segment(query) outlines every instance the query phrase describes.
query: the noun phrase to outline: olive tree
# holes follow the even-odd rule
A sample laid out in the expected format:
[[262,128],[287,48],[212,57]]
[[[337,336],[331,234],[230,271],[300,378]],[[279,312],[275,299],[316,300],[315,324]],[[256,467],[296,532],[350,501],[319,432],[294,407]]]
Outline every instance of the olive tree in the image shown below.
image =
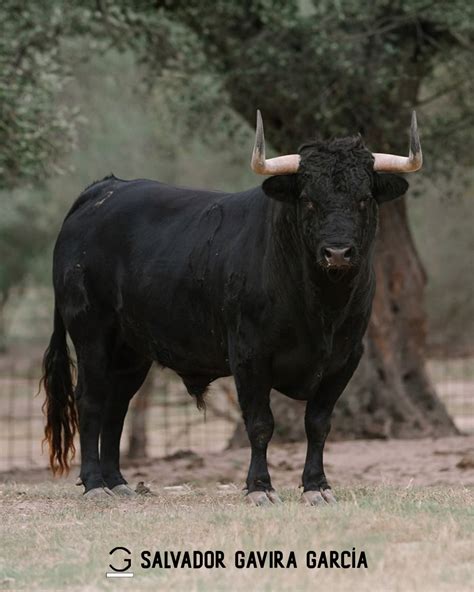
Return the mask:
[[[257,106],[263,111],[268,139],[276,153],[292,152],[311,135],[326,137],[361,133],[368,147],[374,151],[406,153],[410,110],[417,107],[425,152],[425,175],[445,174],[462,162],[472,117],[470,101],[472,84],[468,66],[473,34],[473,7],[461,1],[446,2],[413,0],[346,0],[336,3],[326,0],[310,2],[271,0],[240,2],[189,0],[137,2],[133,5],[114,3],[113,13],[104,0],[98,9],[107,21],[136,32],[134,41],[155,82],[165,84],[174,97],[187,96],[190,121],[212,122],[213,106],[224,103],[253,127]],[[425,367],[426,322],[423,299],[426,276],[414,244],[407,213],[406,197],[381,208],[376,260],[377,290],[367,336],[365,356],[346,393],[337,406],[333,427],[336,434],[364,437],[443,435],[455,432],[455,428],[428,379]],[[274,409],[282,437],[294,440],[302,436],[302,422],[294,422],[294,405],[281,398],[275,398]],[[169,34],[162,36],[165,22]]]

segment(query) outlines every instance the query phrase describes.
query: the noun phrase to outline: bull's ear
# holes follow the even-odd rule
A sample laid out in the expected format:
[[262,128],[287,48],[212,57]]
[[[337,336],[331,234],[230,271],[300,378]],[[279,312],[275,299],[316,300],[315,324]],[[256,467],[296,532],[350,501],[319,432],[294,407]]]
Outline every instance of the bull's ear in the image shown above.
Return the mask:
[[374,185],[374,197],[378,203],[383,203],[397,198],[405,194],[409,186],[408,182],[403,178],[397,175],[388,173],[382,174],[374,173],[375,180]]
[[262,185],[262,189],[267,196],[279,201],[288,202],[292,202],[296,200],[298,195],[297,190],[296,175],[292,174],[287,175],[278,175],[267,178]]

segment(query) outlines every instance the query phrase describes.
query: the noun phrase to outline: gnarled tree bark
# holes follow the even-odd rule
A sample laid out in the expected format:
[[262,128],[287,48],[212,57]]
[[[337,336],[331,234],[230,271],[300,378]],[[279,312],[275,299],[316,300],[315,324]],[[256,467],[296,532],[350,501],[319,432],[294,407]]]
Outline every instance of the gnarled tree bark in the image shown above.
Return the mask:
[[372,314],[365,341],[366,349],[360,365],[346,391],[337,404],[333,424],[333,437],[407,437],[442,436],[456,433],[456,429],[444,406],[438,398],[426,372],[425,362],[426,348],[426,317],[423,304],[424,300],[425,273],[416,251],[408,224],[405,199],[381,207],[375,262],[377,285]]

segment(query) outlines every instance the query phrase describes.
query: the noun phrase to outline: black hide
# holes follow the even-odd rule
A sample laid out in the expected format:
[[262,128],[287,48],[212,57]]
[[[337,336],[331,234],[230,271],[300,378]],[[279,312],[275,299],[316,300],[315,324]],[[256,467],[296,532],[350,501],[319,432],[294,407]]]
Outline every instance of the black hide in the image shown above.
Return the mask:
[[[305,421],[308,438],[308,455],[303,480],[306,492],[328,488],[322,464],[322,452],[333,406],[356,368],[362,352],[362,338],[368,322],[374,290],[374,278],[371,262],[377,223],[377,203],[403,194],[408,184],[401,178],[373,173],[373,159],[358,137],[303,145],[301,166],[298,174],[266,179],[263,185],[237,194],[174,187],[150,180],[124,181],[111,176],[88,187],[73,205],[60,232],[54,255],[54,284],[58,314],[73,341],[77,354],[79,370],[77,392],[82,453],[81,475],[87,491],[105,484],[111,487],[124,482],[118,467],[118,444],[128,402],[144,380],[152,360],[179,373],[189,392],[200,402],[209,382],[233,373],[252,448],[252,457],[247,484],[250,491],[272,489],[266,463],[266,449],[274,427],[268,398],[272,387],[290,397],[308,401]],[[351,252],[347,267],[333,269],[324,258],[328,248]],[[100,431],[103,444],[99,455],[97,444]]]

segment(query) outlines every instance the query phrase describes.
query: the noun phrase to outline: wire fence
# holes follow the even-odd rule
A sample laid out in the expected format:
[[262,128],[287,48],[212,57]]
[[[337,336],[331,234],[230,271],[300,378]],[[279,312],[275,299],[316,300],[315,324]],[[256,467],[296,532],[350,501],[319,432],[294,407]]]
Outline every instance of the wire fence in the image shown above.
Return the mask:
[[468,357],[463,358],[445,359],[429,359],[427,366],[427,370],[439,396],[444,403],[449,413],[461,433],[468,434],[474,433],[474,358]]
[[[148,381],[146,392],[142,391],[133,401],[125,423],[121,446],[123,453],[129,454],[133,425],[138,413],[145,419],[146,431],[138,434],[141,440],[146,440],[146,454],[151,457],[169,456],[183,449],[199,452],[219,451],[226,447],[240,418],[240,414],[234,391],[229,380],[218,381],[210,388],[205,414],[196,409],[195,402],[186,391],[181,382],[169,371],[153,372],[152,380]],[[39,393],[39,372],[37,367],[27,368],[13,364],[0,375],[0,471],[25,468],[44,467],[47,463],[47,454],[42,452],[42,442],[44,426],[42,407],[45,393]]]
[[[212,385],[207,400],[207,414],[197,411],[194,400],[188,395],[180,381],[170,372],[154,372],[144,392],[134,399],[125,425],[122,449],[124,453],[131,452],[130,445],[133,427],[150,457],[168,456],[183,450],[191,450],[202,453],[222,450],[227,446],[240,420],[240,415],[231,379],[222,379]],[[41,441],[43,436],[44,420],[41,408],[44,395],[34,396],[38,392],[39,374],[38,368],[21,366],[12,363],[11,367],[3,368],[0,377],[0,471],[27,468],[44,467],[47,463],[47,454],[42,454]],[[449,359],[431,359],[428,363],[428,371],[440,397],[461,433],[474,433],[474,358]],[[147,429],[142,422],[135,422],[139,414],[144,421]]]

